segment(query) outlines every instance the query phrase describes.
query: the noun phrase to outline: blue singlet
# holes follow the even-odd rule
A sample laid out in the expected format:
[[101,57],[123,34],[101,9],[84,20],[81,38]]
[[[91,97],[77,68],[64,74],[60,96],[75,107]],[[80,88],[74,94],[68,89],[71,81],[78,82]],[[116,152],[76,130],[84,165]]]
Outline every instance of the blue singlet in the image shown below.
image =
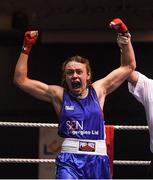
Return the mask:
[[[89,87],[89,91],[87,96],[83,98],[79,98],[75,97],[69,93],[66,89],[64,90],[63,101],[60,117],[59,129],[58,132],[61,137],[68,138],[75,138],[81,140],[81,139],[94,140],[105,140],[105,136],[104,121],[101,109],[98,100],[96,93],[93,87]],[[57,179],[107,179],[111,178],[110,173],[109,160],[107,155],[90,155],[86,154],[68,153],[61,153],[57,156],[56,163],[57,167],[56,176]]]

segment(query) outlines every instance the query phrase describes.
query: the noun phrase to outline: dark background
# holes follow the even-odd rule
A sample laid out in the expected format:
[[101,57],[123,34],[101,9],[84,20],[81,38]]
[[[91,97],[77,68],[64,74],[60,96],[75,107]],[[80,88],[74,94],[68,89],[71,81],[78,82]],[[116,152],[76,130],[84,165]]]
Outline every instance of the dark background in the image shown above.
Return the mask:
[[[148,77],[153,78],[153,62],[152,58],[153,44],[153,36],[152,32],[153,24],[153,1],[127,1],[121,0],[116,2],[109,0],[93,1],[89,0],[83,1],[80,0],[71,2],[67,0],[63,1],[28,1],[24,2],[16,0],[1,2],[0,12],[0,80],[1,84],[0,91],[0,121],[12,122],[53,123],[58,123],[57,117],[51,105],[38,100],[25,93],[16,87],[13,83],[13,77],[15,66],[21,50],[24,32],[28,29],[38,29],[40,33],[39,41],[33,48],[29,58],[29,77],[39,80],[48,84],[60,84],[61,80],[61,65],[63,61],[72,56],[77,54],[89,58],[93,73],[93,81],[100,79],[119,66],[120,60],[120,52],[116,42],[116,34],[107,27],[111,19],[117,16],[121,17],[129,26],[130,31],[137,61],[137,69]],[[121,125],[147,125],[143,107],[128,91],[127,82],[125,82],[114,92],[107,97],[104,110],[106,124]],[[0,127],[0,158],[38,158],[39,128],[4,127]],[[115,130],[115,160],[150,160],[149,139],[148,131],[123,131]],[[31,178],[38,178],[38,164],[34,164],[0,163],[0,178],[18,178],[22,179]],[[124,166],[114,165],[114,178],[145,178],[147,166]]]
[[[60,69],[61,71],[61,63],[67,58],[76,54],[89,58],[90,60],[93,72],[93,81],[103,77],[119,65],[120,54],[119,49],[116,43],[69,44],[45,44],[38,43],[32,50],[29,61],[29,75],[30,77],[44,82],[50,84],[60,84],[61,76]],[[0,121],[26,122],[53,123],[58,123],[57,117],[51,105],[33,98],[16,87],[13,83],[13,75],[16,62],[20,52],[20,45],[3,45],[0,47],[3,51],[4,55],[1,61],[1,80],[2,84],[1,89]],[[134,99],[134,97],[128,92],[127,85],[126,81],[120,88],[107,97],[104,110],[106,124],[123,125],[146,125],[146,121],[143,106]],[[39,129],[35,128],[28,128],[0,127],[0,133],[1,137],[0,146],[0,150],[1,158],[38,158]],[[123,131],[115,130],[115,160],[149,160],[149,142],[148,131]],[[38,168],[37,164],[0,164],[0,173],[2,178],[37,178],[38,172]],[[137,59],[138,69],[143,72],[148,76],[153,77],[152,70],[152,64],[151,57],[153,44],[149,43],[133,43]],[[117,178],[136,178],[145,177],[146,166],[125,166],[121,167],[117,165],[114,168],[114,176]]]

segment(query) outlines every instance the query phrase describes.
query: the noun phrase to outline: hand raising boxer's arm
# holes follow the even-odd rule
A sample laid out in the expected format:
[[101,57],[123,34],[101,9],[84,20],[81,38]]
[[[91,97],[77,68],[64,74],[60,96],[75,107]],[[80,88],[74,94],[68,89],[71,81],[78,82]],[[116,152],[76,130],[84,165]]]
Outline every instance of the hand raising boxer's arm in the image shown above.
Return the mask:
[[129,76],[132,73],[136,66],[135,57],[133,49],[131,42],[131,37],[128,31],[128,29],[126,25],[118,18],[116,19],[114,19],[110,24],[110,26],[116,30],[119,37],[117,40],[118,44],[120,43],[121,53],[121,59],[120,66],[107,75],[106,77],[99,80],[94,83],[93,84],[94,88],[95,87],[101,106],[102,109],[103,107],[105,96],[117,89]]
[[25,33],[23,45],[22,50],[17,62],[14,75],[14,83],[20,88],[29,94],[41,100],[52,103],[55,107],[55,109],[58,113],[60,110],[61,100],[62,98],[63,88],[59,86],[53,85],[48,85],[44,83],[37,80],[30,79],[27,74],[28,74],[28,58],[31,50],[33,46],[36,42],[38,37],[38,31],[29,31]]
[[117,31],[117,42],[120,48],[121,52],[121,58],[120,67],[113,71],[107,76],[106,76],[105,80],[107,92],[109,93],[113,91],[121,85],[129,76],[136,67],[135,55],[134,52],[131,42],[131,36],[129,32],[127,27],[121,19],[117,18],[116,18],[111,21],[110,26],[111,27]]

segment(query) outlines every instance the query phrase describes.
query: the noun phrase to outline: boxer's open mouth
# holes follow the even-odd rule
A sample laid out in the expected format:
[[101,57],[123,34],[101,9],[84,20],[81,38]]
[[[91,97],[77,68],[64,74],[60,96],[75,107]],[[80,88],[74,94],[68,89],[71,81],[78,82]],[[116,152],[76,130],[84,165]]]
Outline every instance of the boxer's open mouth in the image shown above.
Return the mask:
[[81,87],[82,83],[79,81],[75,82],[72,82],[72,88],[76,89]]

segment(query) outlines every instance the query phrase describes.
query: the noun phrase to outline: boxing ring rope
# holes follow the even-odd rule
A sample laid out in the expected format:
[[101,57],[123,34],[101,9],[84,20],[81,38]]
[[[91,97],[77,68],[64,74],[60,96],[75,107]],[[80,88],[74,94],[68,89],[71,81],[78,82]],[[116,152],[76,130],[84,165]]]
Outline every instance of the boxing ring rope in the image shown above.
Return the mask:
[[[55,163],[55,159],[32,159],[16,158],[0,158],[0,163]],[[118,160],[114,160],[113,163],[115,165],[149,165],[150,163],[150,161],[130,161]]]
[[32,123],[18,122],[0,122],[0,126],[15,127],[37,127],[37,128],[39,127],[52,128],[50,127],[55,128],[53,127],[58,127],[58,124],[44,123]]
[[[15,127],[40,127],[51,128],[58,127],[58,124],[50,123],[34,123],[18,122],[0,122],[0,126]],[[115,130],[148,130],[148,126],[128,126],[124,125],[126,126],[120,125],[116,125],[114,126]]]
[[[35,123],[17,122],[0,122],[0,127],[33,127],[41,128],[39,127],[47,128],[51,128],[58,127],[58,124],[48,123]],[[0,163],[55,163],[55,159],[33,159],[15,158],[0,158]],[[150,163],[150,161],[141,161],[123,160],[113,160],[113,164],[116,165],[149,165]],[[114,125],[114,129],[117,130],[148,130],[148,126],[132,126]]]

